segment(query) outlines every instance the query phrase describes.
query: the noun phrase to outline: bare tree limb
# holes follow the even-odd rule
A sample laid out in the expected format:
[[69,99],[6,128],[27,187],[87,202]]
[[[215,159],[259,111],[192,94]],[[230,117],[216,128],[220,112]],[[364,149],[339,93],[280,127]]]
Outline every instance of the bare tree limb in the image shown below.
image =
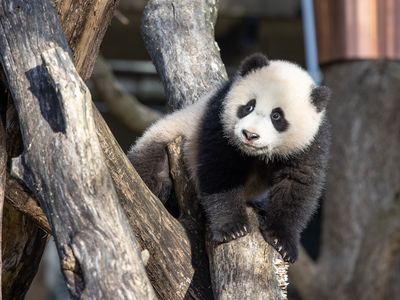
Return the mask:
[[20,1],[17,6],[11,1],[2,1],[0,7],[1,20],[0,27],[0,52],[2,65],[18,112],[25,149],[22,158],[14,161],[14,170],[38,196],[45,211],[51,222],[61,260],[62,267],[70,292],[74,297],[111,298],[117,295],[128,298],[153,299],[155,295],[147,278],[133,237],[121,210],[95,134],[95,128],[92,116],[90,95],[76,72],[67,52],[67,47],[57,15],[49,1]]
[[[116,190],[129,222],[138,238],[145,255],[149,255],[146,265],[148,274],[157,293],[161,299],[182,299],[186,297],[190,299],[209,299],[211,295],[208,263],[205,253],[202,235],[198,234],[199,228],[186,220],[181,222],[185,224],[185,228],[171,216],[159,200],[147,189],[119,146],[100,114],[93,105],[97,134],[106,158],[106,162],[112,176]],[[36,223],[45,227],[49,226],[45,216],[40,207],[30,202],[35,200],[17,180],[11,179],[7,190],[12,201],[9,201],[15,208],[32,218]],[[192,241],[188,240],[188,235],[192,237]],[[176,276],[170,276],[172,271]]]
[[201,299],[209,299],[211,294],[208,268],[206,257],[199,255],[199,259],[193,259],[194,255],[201,254],[201,248],[196,247],[196,239],[193,243],[189,237],[196,236],[197,228],[193,229],[185,227],[169,214],[159,199],[154,196],[145,185],[116,141],[99,113],[96,110],[94,115],[98,137],[119,198],[120,202],[137,237],[143,249],[148,249],[150,256],[147,266],[147,272],[157,294],[162,299]]
[[105,33],[114,14],[114,11],[119,2],[118,0],[99,1],[95,0],[54,0],[58,9],[65,36],[74,55],[74,62],[75,66],[83,80],[87,80],[91,75],[96,60],[97,54]]
[[7,202],[20,212],[30,217],[35,224],[45,232],[49,234],[51,233],[51,228],[46,216],[41,208],[38,204],[37,200],[31,193],[22,183],[15,179],[11,177],[7,174],[6,194],[5,195]]
[[2,268],[2,293],[3,299],[23,299],[30,286],[33,279],[36,274],[47,240],[47,234],[35,225],[32,220],[13,208],[8,202],[5,201],[2,227],[3,231],[2,237],[3,241],[2,250],[3,263]]
[[144,10],[142,22],[142,33],[146,47],[161,78],[171,108],[176,109],[194,102],[201,96],[220,85],[222,81],[227,79],[225,68],[220,58],[219,49],[214,39],[214,24],[216,19],[218,1],[210,0],[181,1],[165,0],[149,0]]
[[[216,16],[216,1],[188,1],[150,0],[146,5],[142,22],[142,33],[148,51],[162,80],[171,108],[176,109],[194,102],[203,94],[214,89],[227,78],[224,66],[220,58],[218,47],[214,40],[214,24]],[[280,259],[272,248],[263,239],[254,226],[254,232],[243,238],[219,246],[209,245],[210,268],[214,292],[214,296],[218,299],[279,299],[285,298],[286,284],[281,290],[277,274],[274,268],[274,259]],[[197,199],[189,196],[183,200],[179,199],[181,208],[190,211],[190,207],[199,205]],[[285,272],[287,265],[277,263],[281,269]],[[182,181],[178,181],[178,188],[182,189]],[[172,172],[178,173],[174,168]],[[197,224],[202,224],[200,219]]]
[[[24,215],[15,209],[6,201],[4,205],[2,225],[2,259],[3,263],[2,268],[2,294],[5,299],[23,299],[37,271],[47,240],[46,234],[35,226],[32,219]],[[15,155],[19,155],[22,148],[22,143],[20,138],[18,122],[16,112],[11,102],[10,95],[4,87],[0,87],[2,102],[7,103],[6,122],[6,141],[8,161]],[[8,200],[7,195],[9,187],[6,184],[6,192],[5,199]]]
[[[7,153],[6,144],[6,133],[5,129],[6,121],[6,114],[7,100],[5,96],[0,94],[0,98],[4,98],[0,103],[0,232],[2,232],[3,214],[3,209],[5,196],[6,180]],[[0,236],[0,249],[2,249],[2,236]],[[2,270],[2,257],[0,257],[0,270]],[[1,285],[0,287],[0,295],[2,294]],[[0,271],[0,282],[2,279]]]
[[162,114],[142,104],[133,96],[123,89],[123,88],[117,81],[113,74],[111,69],[105,60],[100,56],[98,56],[93,73],[92,78],[96,92],[99,98],[105,102],[111,113],[124,123],[125,126],[136,132],[142,132],[154,122],[162,116]]

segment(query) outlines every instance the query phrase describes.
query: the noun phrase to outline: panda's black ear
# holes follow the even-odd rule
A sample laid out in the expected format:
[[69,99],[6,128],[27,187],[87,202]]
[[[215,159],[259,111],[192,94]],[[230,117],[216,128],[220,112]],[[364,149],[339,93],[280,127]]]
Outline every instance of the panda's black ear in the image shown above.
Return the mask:
[[331,90],[326,86],[316,86],[318,87],[313,87],[311,94],[311,100],[318,112],[320,112],[325,109],[331,97]]
[[269,61],[267,57],[264,55],[260,53],[256,53],[251,55],[244,59],[240,65],[238,72],[241,77],[242,75],[242,77],[246,75],[252,71],[256,70],[269,65]]

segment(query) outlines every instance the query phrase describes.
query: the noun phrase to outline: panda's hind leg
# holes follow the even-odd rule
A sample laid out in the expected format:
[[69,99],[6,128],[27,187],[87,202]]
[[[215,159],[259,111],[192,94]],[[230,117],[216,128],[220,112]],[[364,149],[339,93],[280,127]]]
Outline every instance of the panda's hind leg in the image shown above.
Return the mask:
[[171,194],[172,186],[172,182],[169,171],[169,164],[167,151],[165,143],[152,142],[146,145],[146,147],[140,147],[140,149],[133,147],[128,153],[128,157],[136,170],[147,186],[164,204],[167,201]]

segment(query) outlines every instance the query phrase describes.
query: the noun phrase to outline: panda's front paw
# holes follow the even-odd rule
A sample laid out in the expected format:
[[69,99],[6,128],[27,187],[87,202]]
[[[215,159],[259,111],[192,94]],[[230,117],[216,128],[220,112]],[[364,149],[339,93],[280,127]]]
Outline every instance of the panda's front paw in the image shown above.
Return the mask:
[[210,228],[212,240],[217,243],[223,243],[231,241],[244,236],[249,232],[249,225],[247,219],[243,219],[245,220],[239,220],[241,221],[236,220],[233,222],[222,224],[219,226],[212,226],[212,228]]
[[297,245],[299,239],[294,237],[290,234],[283,232],[271,230],[262,230],[261,232],[265,240],[279,252],[283,260],[290,263],[294,263],[297,259],[298,255],[298,249]]

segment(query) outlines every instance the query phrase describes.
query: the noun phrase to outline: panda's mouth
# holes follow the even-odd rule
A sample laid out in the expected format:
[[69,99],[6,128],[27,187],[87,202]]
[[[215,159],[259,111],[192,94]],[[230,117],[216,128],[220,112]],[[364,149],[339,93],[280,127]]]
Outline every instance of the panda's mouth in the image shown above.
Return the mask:
[[268,146],[257,146],[249,143],[243,142],[241,142],[241,147],[248,151],[256,153],[263,153],[268,152],[269,148]]

